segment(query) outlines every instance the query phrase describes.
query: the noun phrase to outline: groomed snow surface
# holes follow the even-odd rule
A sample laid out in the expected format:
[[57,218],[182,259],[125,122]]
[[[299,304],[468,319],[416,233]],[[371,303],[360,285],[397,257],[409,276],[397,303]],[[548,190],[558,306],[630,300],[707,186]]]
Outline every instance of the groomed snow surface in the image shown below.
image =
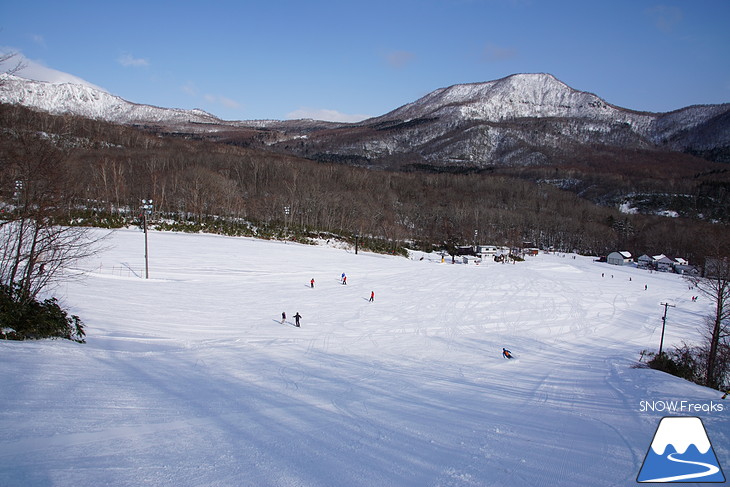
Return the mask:
[[[720,400],[721,393],[652,370],[633,368],[642,349],[658,349],[664,301],[676,305],[668,311],[665,347],[699,339],[699,326],[712,307],[708,299],[690,300],[696,293],[678,276],[604,264],[583,256],[542,254],[517,264],[453,264],[434,255],[413,254],[410,259],[299,244],[204,235],[150,232],[150,279],[144,279],[144,235],[136,230],[119,230],[109,236],[107,250],[81,265],[76,279],[62,285],[54,294],[87,324],[87,344],[64,341],[0,342],[0,485],[5,486],[508,486],[626,486],[634,483],[661,417],[669,415],[701,416],[721,466],[730,466],[730,403]],[[705,406],[724,404],[724,411],[650,411],[644,401],[682,401]],[[501,356],[503,346],[518,357],[508,361]],[[292,326],[295,312],[302,314],[301,328]],[[347,285],[340,284],[341,273],[347,273]]]

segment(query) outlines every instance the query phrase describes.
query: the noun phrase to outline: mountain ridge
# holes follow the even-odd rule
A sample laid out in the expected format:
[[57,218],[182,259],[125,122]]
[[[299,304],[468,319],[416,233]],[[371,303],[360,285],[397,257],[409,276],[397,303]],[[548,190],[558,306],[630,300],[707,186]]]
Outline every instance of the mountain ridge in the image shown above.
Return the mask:
[[183,109],[165,108],[131,102],[112,94],[84,85],[67,82],[61,83],[52,83],[21,78],[17,76],[4,74],[0,78],[0,103],[19,104],[58,115],[69,114],[115,123],[129,124],[133,123],[166,121],[204,123],[215,123],[222,122],[219,118],[200,109],[187,110]]
[[576,158],[580,152],[605,146],[620,151],[650,150],[693,154],[713,161],[730,162],[730,103],[713,105],[695,105],[664,113],[641,112],[612,105],[593,93],[576,90],[549,73],[519,73],[492,81],[459,84],[437,89],[412,102],[384,114],[356,123],[330,122],[314,120],[252,120],[226,121],[201,110],[172,109],[132,103],[121,98],[89,87],[67,83],[56,85],[4,75],[0,79],[0,102],[23,105],[56,114],[66,113],[116,123],[140,126],[163,133],[187,134],[240,145],[255,145],[324,162],[337,162],[373,168],[409,170],[427,167],[437,171],[464,168],[479,170],[496,167],[551,165]]
[[[576,104],[602,108],[612,106],[594,94],[573,89],[550,74],[544,73],[531,74],[522,73],[487,82],[456,84],[436,90],[415,101],[377,118],[398,117],[403,113],[408,113],[413,107],[436,106],[434,110],[452,107],[460,110],[462,117],[493,121],[499,121],[530,116],[537,116],[543,107],[551,106],[563,108],[563,115],[567,115],[567,111]],[[547,116],[559,116],[556,111]],[[477,110],[480,106],[486,110]]]

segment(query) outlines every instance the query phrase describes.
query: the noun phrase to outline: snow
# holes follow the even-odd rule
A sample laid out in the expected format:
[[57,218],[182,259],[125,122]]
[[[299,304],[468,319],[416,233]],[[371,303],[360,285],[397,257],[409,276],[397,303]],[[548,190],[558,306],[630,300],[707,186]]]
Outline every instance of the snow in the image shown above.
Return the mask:
[[[594,94],[573,89],[551,75],[544,73],[523,73],[488,82],[460,84],[438,89],[379,118],[386,119],[396,119],[440,117],[456,111],[458,119],[498,122],[522,118],[567,117],[614,123],[628,123],[637,133],[648,134],[658,115],[636,112],[612,106]],[[605,125],[591,124],[591,131],[606,131]]]
[[164,108],[132,103],[89,85],[70,82],[52,83],[27,79],[3,73],[0,77],[0,103],[17,104],[54,114],[70,113],[85,117],[119,123],[145,123],[172,122],[183,123],[192,122],[200,124],[217,124],[223,122],[216,117],[200,109],[189,110]]
[[[633,485],[661,418],[670,415],[701,416],[720,463],[729,465],[730,426],[720,393],[652,370],[633,367],[642,349],[658,349],[664,301],[677,305],[667,315],[665,347],[699,338],[698,326],[712,309],[709,300],[691,301],[693,292],[679,276],[599,263],[584,256],[542,254],[517,264],[451,264],[437,256],[417,253],[409,259],[326,247],[206,235],[150,232],[150,280],[144,277],[144,236],[137,230],[119,230],[109,237],[110,248],[82,265],[55,295],[87,324],[87,344],[64,341],[0,342],[0,486],[489,486],[598,486]],[[302,314],[302,328],[280,323],[281,312]],[[698,405],[689,412],[656,407],[657,402]],[[504,346],[518,357],[507,361],[500,356]],[[339,284],[342,271],[348,275],[348,285]]]

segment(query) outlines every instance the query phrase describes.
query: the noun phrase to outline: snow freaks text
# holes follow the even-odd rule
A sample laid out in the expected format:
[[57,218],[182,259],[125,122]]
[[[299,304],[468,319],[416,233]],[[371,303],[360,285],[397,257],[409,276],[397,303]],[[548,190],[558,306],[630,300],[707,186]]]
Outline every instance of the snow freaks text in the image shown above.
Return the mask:
[[641,400],[639,408],[640,412],[649,412],[672,413],[684,414],[693,413],[719,413],[725,410],[724,404],[711,401],[710,403],[695,403],[684,400],[657,400],[651,401]]

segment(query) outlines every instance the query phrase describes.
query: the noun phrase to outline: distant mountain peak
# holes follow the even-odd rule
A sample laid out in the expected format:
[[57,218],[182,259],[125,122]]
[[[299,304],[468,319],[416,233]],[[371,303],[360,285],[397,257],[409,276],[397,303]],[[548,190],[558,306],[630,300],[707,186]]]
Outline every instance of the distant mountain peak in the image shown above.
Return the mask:
[[502,121],[512,119],[530,117],[560,117],[595,118],[597,113],[603,111],[606,116],[614,116],[620,109],[609,104],[594,94],[575,90],[548,73],[522,73],[487,82],[458,84],[436,90],[413,102],[384,115],[379,119],[406,119],[440,117],[457,115],[462,118],[486,121]]
[[0,103],[18,104],[55,114],[71,114],[99,120],[125,124],[136,123],[221,123],[220,119],[200,109],[187,110],[163,108],[133,103],[99,89],[87,85],[68,82],[58,83],[31,80],[7,74],[0,74]]

